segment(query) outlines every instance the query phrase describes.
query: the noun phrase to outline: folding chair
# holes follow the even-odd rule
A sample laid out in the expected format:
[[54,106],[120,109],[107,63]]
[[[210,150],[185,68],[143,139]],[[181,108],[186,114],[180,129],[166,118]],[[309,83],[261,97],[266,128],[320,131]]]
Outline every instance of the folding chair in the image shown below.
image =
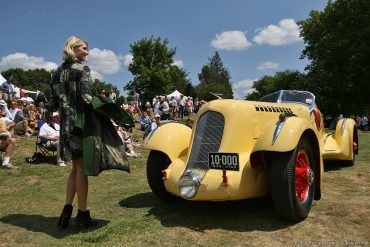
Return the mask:
[[53,146],[46,147],[45,145],[47,142],[47,140],[44,140],[37,135],[36,144],[36,153],[39,152],[44,156],[46,160],[45,161],[50,163],[54,163],[54,162],[56,155],[57,148]]

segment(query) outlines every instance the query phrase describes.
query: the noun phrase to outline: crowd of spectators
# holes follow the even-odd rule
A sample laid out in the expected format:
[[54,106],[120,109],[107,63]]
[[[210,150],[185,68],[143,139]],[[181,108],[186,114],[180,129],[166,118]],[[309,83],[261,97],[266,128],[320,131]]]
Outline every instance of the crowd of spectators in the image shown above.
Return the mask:
[[3,82],[0,88],[0,152],[3,153],[1,162],[1,167],[11,169],[17,169],[17,167],[11,164],[10,159],[17,146],[17,138],[20,136],[24,136],[29,137],[37,134],[41,125],[44,121],[43,118],[45,111],[44,102],[40,101],[35,106],[35,100],[26,94],[17,94],[12,83],[11,77],[8,81]]
[[[40,140],[42,145],[46,147],[54,147],[57,151],[56,164],[59,166],[65,166],[64,161],[60,159],[59,144],[59,120],[57,115],[46,111],[44,101],[37,102],[31,97],[26,94],[21,97],[16,97],[12,90],[12,85],[5,81],[0,92],[0,151],[5,153],[1,166],[5,168],[14,169],[18,168],[10,163],[10,159],[17,145],[16,143],[19,136],[23,136],[28,137],[37,135]],[[157,96],[153,98],[152,102],[147,101],[143,106],[140,102],[139,94],[133,91],[131,101],[124,100],[121,106],[133,119],[135,122],[140,124],[140,129],[144,137],[150,133],[150,131],[158,127],[165,121],[183,121],[190,127],[193,116],[205,102],[182,95],[177,98],[173,96],[169,98],[162,96]],[[126,130],[119,126],[115,125],[118,134],[122,139],[125,146],[128,157],[137,157],[140,155],[134,151],[134,147],[140,145],[137,140],[133,140],[133,128]],[[115,103],[117,96],[112,88],[108,93],[102,90],[101,96],[108,97]]]

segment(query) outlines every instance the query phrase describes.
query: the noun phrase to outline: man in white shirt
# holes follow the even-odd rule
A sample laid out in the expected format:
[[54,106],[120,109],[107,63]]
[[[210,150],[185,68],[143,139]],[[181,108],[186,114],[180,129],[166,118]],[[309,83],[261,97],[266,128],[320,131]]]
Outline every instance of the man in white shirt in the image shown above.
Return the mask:
[[17,105],[18,104],[14,101],[12,101],[10,105],[9,111],[10,115],[9,119],[10,118],[12,120],[16,119],[15,118],[16,113],[20,110],[20,109],[16,107]]
[[166,120],[170,118],[170,114],[169,110],[170,110],[169,106],[166,100],[165,101],[165,96],[164,96],[162,97],[161,98],[161,103],[160,107],[161,115],[161,119]]
[[66,166],[64,162],[61,158],[60,155],[59,140],[59,136],[60,128],[59,124],[55,123],[51,112],[47,112],[45,115],[45,121],[46,121],[41,127],[39,132],[39,136],[42,142],[41,142],[43,146],[47,148],[51,147],[55,147],[57,150],[57,165],[60,166]]
[[112,88],[110,91],[109,98],[113,101],[111,102],[115,102],[117,97],[116,94]]

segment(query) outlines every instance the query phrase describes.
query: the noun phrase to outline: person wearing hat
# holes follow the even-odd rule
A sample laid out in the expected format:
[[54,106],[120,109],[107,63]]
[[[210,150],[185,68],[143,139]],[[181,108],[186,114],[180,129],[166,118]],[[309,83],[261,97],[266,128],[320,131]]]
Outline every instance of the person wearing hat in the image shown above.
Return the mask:
[[0,103],[0,108],[4,109],[3,110],[3,116],[5,113],[5,116],[12,120],[13,120],[12,116],[8,108],[7,103],[3,100],[1,98]]
[[60,128],[59,124],[56,123],[56,119],[54,119],[58,116],[57,111],[55,114],[51,112],[46,112],[45,115],[45,122],[41,127],[39,132],[39,136],[42,141],[42,145],[47,148],[54,147],[57,149],[57,166],[66,167],[65,162],[61,159],[60,150],[59,140]]
[[29,126],[29,121],[32,121],[30,113],[30,108],[31,108],[30,104],[26,104],[24,108],[21,110],[17,111],[16,115],[15,113],[14,121],[16,124],[14,129],[16,135],[22,135],[29,136],[33,133],[32,129]]
[[161,117],[157,112],[155,115],[155,121],[152,122],[151,125],[148,125],[145,131],[143,138],[145,139],[146,136],[153,130],[160,126],[160,123]]

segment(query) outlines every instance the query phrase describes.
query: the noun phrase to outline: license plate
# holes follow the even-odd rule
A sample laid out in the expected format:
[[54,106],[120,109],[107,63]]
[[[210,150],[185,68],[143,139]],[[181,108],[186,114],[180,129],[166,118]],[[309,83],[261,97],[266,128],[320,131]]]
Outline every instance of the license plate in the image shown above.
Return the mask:
[[215,153],[210,153],[208,154],[209,162],[209,168],[212,169],[222,170],[239,171],[239,154],[237,153],[227,153],[213,152]]

